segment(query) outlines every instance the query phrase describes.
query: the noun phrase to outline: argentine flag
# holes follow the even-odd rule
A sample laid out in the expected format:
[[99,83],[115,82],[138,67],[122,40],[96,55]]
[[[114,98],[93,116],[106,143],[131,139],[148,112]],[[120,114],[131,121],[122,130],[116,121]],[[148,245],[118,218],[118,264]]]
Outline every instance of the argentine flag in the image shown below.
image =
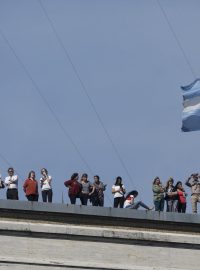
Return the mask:
[[183,96],[183,107],[184,107],[182,115],[182,131],[185,132],[200,130],[200,79],[196,79],[194,82],[189,85],[181,87]]

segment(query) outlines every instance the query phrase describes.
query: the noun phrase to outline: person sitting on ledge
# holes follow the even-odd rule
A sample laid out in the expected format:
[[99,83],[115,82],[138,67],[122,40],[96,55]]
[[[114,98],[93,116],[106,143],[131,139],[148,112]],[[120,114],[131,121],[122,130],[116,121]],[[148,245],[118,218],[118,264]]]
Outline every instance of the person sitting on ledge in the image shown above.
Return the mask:
[[149,207],[141,201],[135,202],[134,200],[138,195],[138,191],[134,190],[130,192],[129,192],[125,198],[124,207],[124,208],[137,209],[141,206],[142,207],[146,209],[147,210],[152,210],[153,208],[153,207],[151,208]]

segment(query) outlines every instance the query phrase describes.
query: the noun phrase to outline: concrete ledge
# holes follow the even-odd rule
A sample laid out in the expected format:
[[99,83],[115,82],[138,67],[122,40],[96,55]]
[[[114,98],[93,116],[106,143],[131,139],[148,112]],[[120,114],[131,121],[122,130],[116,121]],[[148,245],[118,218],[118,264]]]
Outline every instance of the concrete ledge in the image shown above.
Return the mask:
[[52,238],[65,239],[74,236],[78,239],[84,237],[88,239],[95,238],[95,241],[101,240],[102,241],[106,241],[110,238],[110,242],[115,242],[116,239],[120,240],[120,243],[123,240],[130,243],[131,240],[150,242],[162,242],[169,246],[169,243],[177,243],[182,246],[189,244],[195,246],[199,245],[200,250],[200,235],[188,235],[181,233],[158,232],[152,231],[143,231],[134,229],[122,228],[109,228],[93,226],[73,225],[68,224],[68,225],[49,224],[43,223],[26,222],[12,221],[0,220],[0,235],[4,232],[9,232],[6,234],[11,235],[13,232],[16,236],[20,231],[20,235],[37,235],[49,238],[49,234]]
[[116,269],[131,270],[151,270],[149,269],[165,270],[169,269],[186,270],[190,269],[197,270],[199,269],[198,259],[200,246],[200,219],[199,215],[172,213],[160,213],[152,211],[144,211],[125,209],[119,209],[84,206],[30,202],[0,200],[0,244],[2,248],[0,255],[0,268],[7,270],[14,269],[26,270],[27,268],[31,270],[50,269],[60,270],[63,269],[89,269],[94,270],[107,269],[112,270]]
[[196,214],[190,214],[172,213],[149,211],[125,209],[117,209],[105,207],[81,206],[77,205],[55,204],[42,203],[38,202],[16,201],[0,200],[0,209],[1,217],[29,220],[46,221],[60,223],[94,225],[124,227],[135,227],[151,229],[168,230],[184,232],[200,233],[200,216]]

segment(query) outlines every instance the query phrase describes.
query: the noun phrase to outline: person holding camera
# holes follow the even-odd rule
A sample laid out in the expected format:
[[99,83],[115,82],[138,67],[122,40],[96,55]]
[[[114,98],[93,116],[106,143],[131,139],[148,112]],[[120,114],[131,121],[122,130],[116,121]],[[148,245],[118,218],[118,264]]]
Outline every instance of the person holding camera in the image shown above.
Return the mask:
[[46,168],[42,168],[41,171],[42,178],[41,176],[40,180],[40,184],[42,191],[42,196],[43,202],[47,202],[52,203],[52,195],[53,197],[51,182],[52,184],[52,178],[49,174],[48,176],[48,172]]
[[197,213],[197,202],[200,202],[200,183],[199,179],[200,177],[198,173],[194,173],[196,174],[191,174],[191,176],[186,180],[185,185],[191,188],[191,197],[192,211],[193,213]]
[[114,208],[119,208],[117,207],[123,208],[124,202],[124,196],[126,192],[125,188],[122,182],[122,179],[119,175],[116,179],[115,183],[112,187],[112,192],[114,195]]

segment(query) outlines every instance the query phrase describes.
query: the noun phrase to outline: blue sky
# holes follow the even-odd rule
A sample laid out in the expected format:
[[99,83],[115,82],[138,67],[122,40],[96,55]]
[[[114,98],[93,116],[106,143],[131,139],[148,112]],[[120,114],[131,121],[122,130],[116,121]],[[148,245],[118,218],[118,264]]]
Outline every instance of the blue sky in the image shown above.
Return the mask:
[[[199,132],[181,133],[181,122],[182,100],[180,86],[191,83],[194,78],[169,28],[156,0],[100,0],[43,0],[42,2],[58,33],[105,127],[116,147],[132,179],[130,179],[116,154],[95,113],[73,69],[50,26],[37,0],[0,0],[0,29],[10,43],[64,128],[65,134],[51,113],[4,39],[0,35],[0,88],[1,97],[0,116],[1,130],[0,153],[16,169],[20,176],[20,199],[25,200],[21,185],[30,170],[34,169],[39,180],[41,167],[46,167],[53,178],[54,202],[60,202],[64,191],[64,201],[68,203],[67,192],[63,184],[64,180],[69,179],[73,172],[88,173],[91,180],[94,174],[99,174],[103,182],[108,184],[106,195],[106,206],[110,206],[113,200],[110,188],[119,174],[128,190],[137,189],[144,201],[152,206],[152,179],[158,175],[164,183],[171,175],[177,181],[183,181],[193,172],[199,172],[199,155],[198,150]],[[197,77],[200,63],[199,58],[200,39],[198,33],[200,22],[199,10],[200,4],[198,0],[160,1]],[[0,173],[5,177],[8,165],[1,157],[0,162]],[[71,137],[77,148],[91,169],[89,170],[66,135],[66,133]],[[0,197],[5,199],[5,191],[1,190]],[[188,211],[190,211],[190,200],[188,196]]]

